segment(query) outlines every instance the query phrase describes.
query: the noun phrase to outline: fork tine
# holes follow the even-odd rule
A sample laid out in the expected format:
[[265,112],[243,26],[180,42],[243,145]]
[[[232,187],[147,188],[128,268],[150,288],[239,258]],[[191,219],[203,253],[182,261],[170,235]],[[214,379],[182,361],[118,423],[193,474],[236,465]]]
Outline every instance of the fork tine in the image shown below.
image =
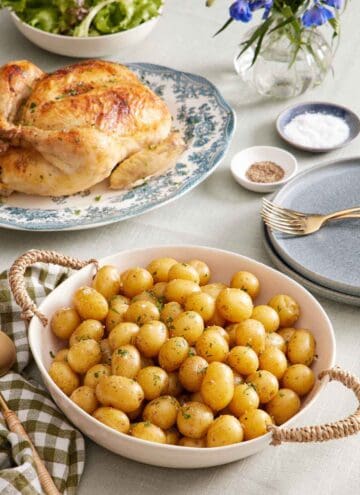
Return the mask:
[[282,207],[273,203],[267,199],[263,197],[263,206],[270,210],[275,211],[275,210],[284,214],[287,214],[291,216],[299,217],[303,218],[306,217],[306,214],[297,211]]
[[304,231],[300,230],[289,229],[284,227],[277,227],[272,225],[266,224],[268,228],[269,228],[273,231],[275,231],[287,234],[295,235],[299,235],[304,234]]
[[264,221],[266,225],[272,229],[281,231],[281,232],[297,234],[295,233],[303,233],[304,229],[301,227],[293,226],[276,222],[266,219],[268,218],[263,218]]
[[287,212],[280,209],[275,209],[266,205],[264,205],[262,209],[262,211],[266,212],[272,215],[282,217],[288,219],[300,219],[303,218],[297,215],[291,214]]
[[300,228],[304,228],[304,224],[302,221],[296,220],[290,220],[279,217],[278,217],[271,215],[262,212],[261,215],[263,219],[268,221],[271,223],[278,223],[279,225],[296,227]]

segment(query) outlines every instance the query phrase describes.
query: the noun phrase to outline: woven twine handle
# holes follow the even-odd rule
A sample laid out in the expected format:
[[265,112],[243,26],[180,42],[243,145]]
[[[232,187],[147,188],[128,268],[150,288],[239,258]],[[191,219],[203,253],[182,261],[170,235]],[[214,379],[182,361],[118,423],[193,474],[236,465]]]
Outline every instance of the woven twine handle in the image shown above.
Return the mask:
[[74,269],[80,269],[92,263],[98,268],[98,262],[94,259],[83,261],[53,251],[39,250],[34,249],[25,253],[15,260],[9,271],[9,283],[11,290],[16,302],[22,309],[21,317],[25,320],[30,320],[35,314],[45,327],[48,322],[47,317],[39,311],[37,307],[28,294],[25,283],[24,275],[27,268],[38,262],[50,263]]
[[344,386],[353,391],[359,402],[359,406],[353,414],[346,418],[335,422],[322,425],[293,428],[283,428],[273,425],[269,425],[268,430],[273,434],[271,445],[279,445],[283,442],[322,442],[330,440],[342,438],[356,434],[360,432],[360,379],[348,372],[337,367],[320,372],[319,379],[328,376],[330,381],[335,380],[343,384]]

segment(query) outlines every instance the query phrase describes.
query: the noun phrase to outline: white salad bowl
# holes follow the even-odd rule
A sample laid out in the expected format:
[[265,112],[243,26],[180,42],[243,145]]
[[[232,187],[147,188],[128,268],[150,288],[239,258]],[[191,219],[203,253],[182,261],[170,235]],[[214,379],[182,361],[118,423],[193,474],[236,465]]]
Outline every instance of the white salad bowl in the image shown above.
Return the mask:
[[24,22],[13,12],[10,15],[14,24],[21,33],[30,41],[41,48],[50,52],[71,57],[84,58],[96,58],[114,54],[120,50],[142,42],[151,32],[155,27],[161,15],[161,10],[159,15],[136,27],[128,30],[112,34],[106,35],[83,37],[77,37],[54,34],[35,28]]
[[[272,432],[252,440],[228,446],[202,449],[152,443],[120,433],[99,422],[81,409],[66,396],[51,379],[48,372],[52,360],[51,355],[64,347],[64,343],[57,339],[51,331],[49,325],[44,328],[36,315],[31,321],[29,328],[29,339],[32,352],[46,386],[57,405],[74,425],[93,441],[115,453],[143,463],[172,468],[200,468],[225,464],[247,457],[260,451],[268,446],[272,438]],[[281,293],[291,295],[299,304],[302,311],[297,326],[311,329],[316,339],[318,357],[312,366],[316,376],[323,370],[333,367],[335,358],[335,341],[332,325],[323,308],[308,291],[285,275],[267,266],[249,258],[234,253],[208,247],[188,246],[163,246],[124,251],[98,261],[100,265],[111,264],[117,266],[120,271],[136,266],[145,266],[154,258],[169,256],[182,261],[196,258],[204,261],[211,267],[212,281],[228,281],[233,273],[240,270],[246,270],[255,274],[260,280],[261,292],[255,303],[266,303],[273,295]],[[76,289],[83,285],[91,284],[96,268],[91,264],[74,274],[54,290],[44,301],[38,309],[50,319],[57,309],[72,304],[72,296]],[[313,389],[305,399],[299,412],[284,425],[285,427],[298,421],[306,410],[310,408],[328,381],[326,377],[321,380],[317,380]]]

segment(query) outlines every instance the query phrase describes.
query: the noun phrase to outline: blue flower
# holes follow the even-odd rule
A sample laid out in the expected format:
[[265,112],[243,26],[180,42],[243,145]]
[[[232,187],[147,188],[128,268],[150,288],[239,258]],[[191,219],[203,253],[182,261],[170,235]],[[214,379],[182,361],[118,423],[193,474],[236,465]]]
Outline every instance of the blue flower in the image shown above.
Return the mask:
[[309,27],[318,26],[322,25],[329,21],[329,20],[334,18],[333,12],[316,2],[310,9],[306,10],[302,17],[302,22],[305,27]]
[[329,6],[339,10],[343,7],[343,0],[322,0],[322,4],[323,3]]
[[254,11],[263,8],[266,10],[270,10],[272,8],[274,0],[251,0],[250,3],[250,7],[251,11]]
[[236,0],[230,7],[230,17],[238,21],[247,22],[249,22],[252,18],[252,12],[251,12],[248,0]]

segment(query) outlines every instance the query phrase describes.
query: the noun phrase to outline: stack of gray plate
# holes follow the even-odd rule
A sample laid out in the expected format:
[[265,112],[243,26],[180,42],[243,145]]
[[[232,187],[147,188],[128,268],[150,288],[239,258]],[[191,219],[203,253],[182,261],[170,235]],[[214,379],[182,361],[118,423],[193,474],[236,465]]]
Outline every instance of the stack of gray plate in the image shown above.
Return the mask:
[[[284,234],[272,232],[265,228],[264,235],[266,249],[276,267],[306,287],[311,291],[317,294],[339,302],[360,306],[360,219],[349,219],[330,222],[317,233],[307,236],[290,237]],[[360,158],[340,160],[311,168],[298,175],[278,192],[272,199],[277,204],[284,207],[308,213],[327,213],[360,205]]]

